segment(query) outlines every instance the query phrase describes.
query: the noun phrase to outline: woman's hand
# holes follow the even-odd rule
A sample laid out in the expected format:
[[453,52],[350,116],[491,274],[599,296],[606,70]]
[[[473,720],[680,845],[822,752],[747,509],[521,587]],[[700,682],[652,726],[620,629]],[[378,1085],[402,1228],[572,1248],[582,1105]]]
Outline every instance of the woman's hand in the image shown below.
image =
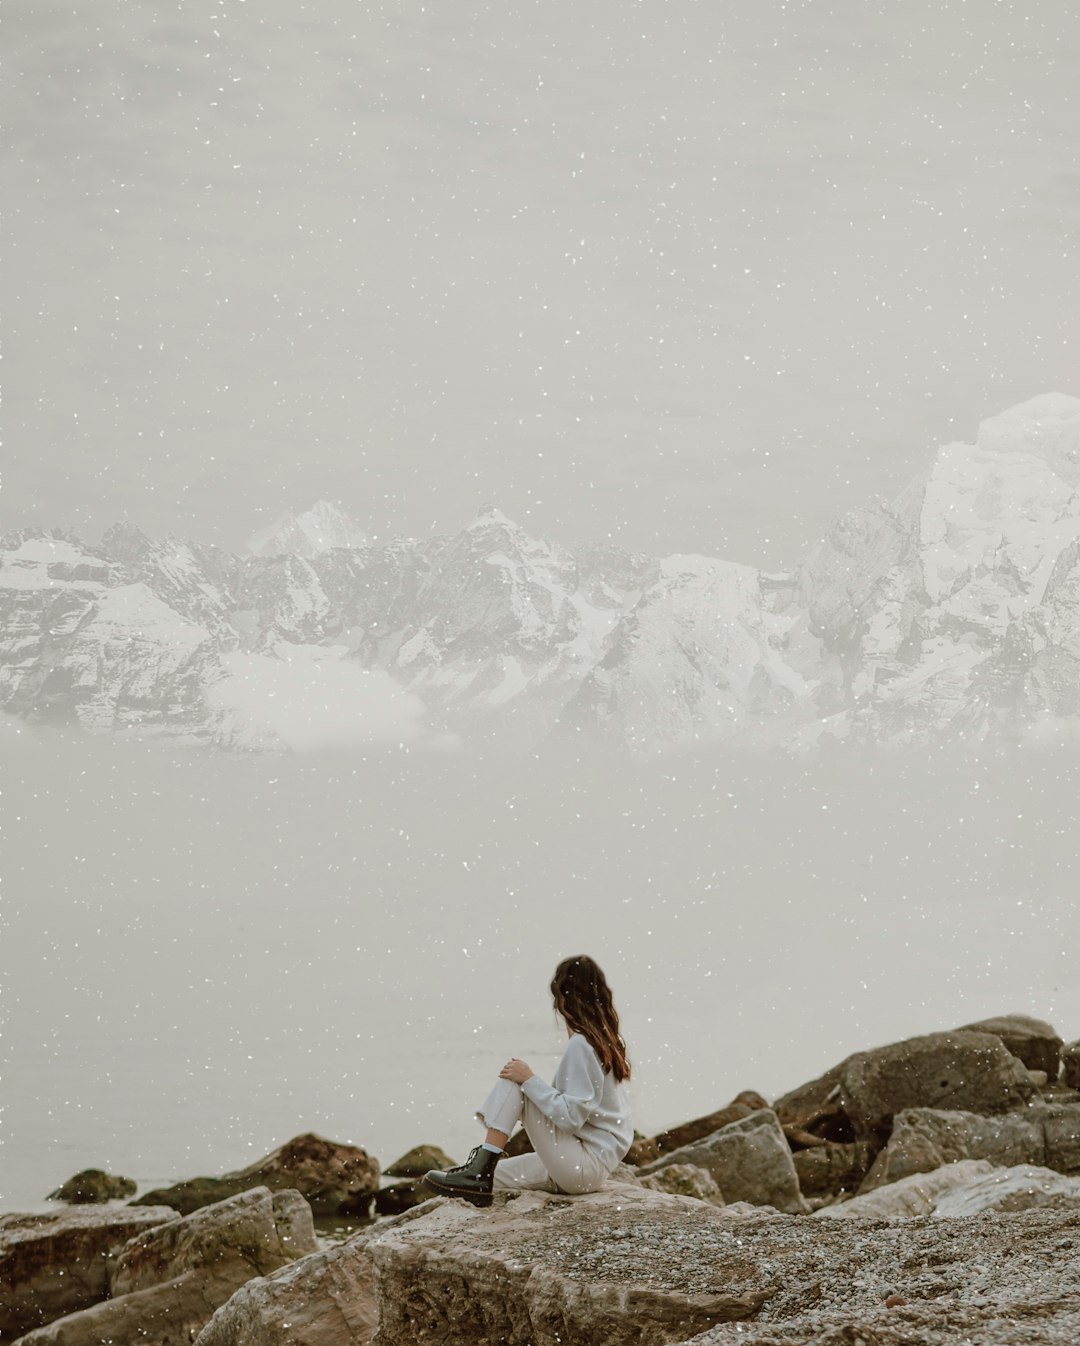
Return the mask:
[[533,1076],[534,1072],[528,1064],[517,1058],[513,1058],[499,1071],[499,1076],[520,1085]]

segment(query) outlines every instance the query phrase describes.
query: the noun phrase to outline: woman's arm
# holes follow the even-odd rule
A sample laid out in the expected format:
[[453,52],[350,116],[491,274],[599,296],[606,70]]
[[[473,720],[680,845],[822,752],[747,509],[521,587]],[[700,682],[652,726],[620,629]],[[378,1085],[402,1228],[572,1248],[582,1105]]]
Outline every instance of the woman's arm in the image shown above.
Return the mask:
[[556,1076],[564,1086],[560,1091],[532,1073],[521,1085],[523,1092],[558,1129],[575,1132],[586,1122],[602,1094],[604,1080],[603,1069],[592,1048],[584,1037],[576,1036],[571,1040],[557,1069]]

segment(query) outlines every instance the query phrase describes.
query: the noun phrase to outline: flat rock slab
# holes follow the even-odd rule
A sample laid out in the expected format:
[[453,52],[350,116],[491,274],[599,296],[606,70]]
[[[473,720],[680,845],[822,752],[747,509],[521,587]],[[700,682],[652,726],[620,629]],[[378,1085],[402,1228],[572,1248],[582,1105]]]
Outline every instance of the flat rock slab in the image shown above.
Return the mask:
[[104,1299],[108,1293],[107,1255],[136,1235],[176,1219],[175,1211],[167,1207],[107,1207],[90,1205],[69,1207],[55,1213],[27,1215],[13,1213],[0,1217],[0,1338],[7,1340]]
[[570,1198],[528,1191],[485,1211],[455,1200],[442,1200],[423,1216],[371,1239],[369,1246],[380,1319],[373,1346],[465,1346],[667,1346],[720,1321],[749,1319],[768,1300],[776,1277],[746,1255],[740,1241],[742,1219],[701,1201],[649,1191],[630,1184],[611,1184],[600,1192]]
[[1020,1213],[987,1213],[967,1218],[888,1221],[778,1217],[745,1219],[737,1229],[747,1258],[772,1273],[780,1288],[751,1322],[718,1325],[683,1341],[685,1346],[864,1346],[1074,1346],[1080,1341],[1080,1211],[1051,1205]]
[[724,1209],[621,1185],[574,1199],[523,1192],[486,1211],[442,1198],[327,1252],[320,1252],[243,1287],[205,1328],[197,1346],[467,1346],[781,1346],[1053,1346],[1080,1343],[1080,1210],[1050,1202],[1038,1209],[946,1219],[828,1219],[778,1215],[744,1205]]

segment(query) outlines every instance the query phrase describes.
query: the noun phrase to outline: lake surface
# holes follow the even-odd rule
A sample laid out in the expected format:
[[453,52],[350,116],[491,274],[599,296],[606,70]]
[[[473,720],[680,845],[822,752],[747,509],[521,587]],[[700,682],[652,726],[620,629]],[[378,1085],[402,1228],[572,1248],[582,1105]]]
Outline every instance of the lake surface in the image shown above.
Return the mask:
[[1080,762],[1064,751],[802,761],[713,753],[646,764],[538,755],[521,759],[399,751],[277,759],[237,758],[8,727],[2,733],[4,1106],[0,1209],[32,1209],[72,1173],[91,1165],[132,1176],[144,1186],[240,1167],[303,1130],[362,1145],[387,1165],[418,1141],[436,1142],[460,1159],[478,1136],[472,1112],[507,1057],[521,1055],[548,1079],[563,1042],[546,987],[559,957],[589,951],[607,969],[632,1053],[636,1126],[647,1133],[721,1106],[746,1087],[773,1097],[825,1069],[848,1052],[1010,1010],[1050,1019],[1066,1039],[1080,1037],[1074,811]]

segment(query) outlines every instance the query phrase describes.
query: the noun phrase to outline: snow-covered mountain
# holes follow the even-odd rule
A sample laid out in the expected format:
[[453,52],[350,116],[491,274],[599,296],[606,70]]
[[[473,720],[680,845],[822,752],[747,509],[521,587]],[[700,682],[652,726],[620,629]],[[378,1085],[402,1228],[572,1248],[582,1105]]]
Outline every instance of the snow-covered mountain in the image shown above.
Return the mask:
[[[114,528],[113,541],[130,552],[127,566],[103,546],[91,548],[71,532],[26,530],[0,538],[0,704],[7,713],[43,723],[78,726],[96,732],[126,731],[148,736],[164,734],[184,742],[207,743],[217,739],[224,717],[209,713],[203,691],[224,675],[219,654],[237,639],[226,625],[210,628],[224,601],[218,593],[203,594],[204,582],[192,561],[186,586],[177,581],[183,562],[157,569],[158,548],[146,539]],[[196,610],[199,595],[206,598],[208,622],[201,622]],[[250,746],[261,746],[257,731],[244,729]],[[170,602],[154,591],[153,580],[169,593]],[[229,742],[241,747],[242,736],[231,732]],[[162,543],[161,553],[168,557],[173,549]]]
[[817,703],[820,718],[806,731],[897,742],[947,737],[1028,737],[1052,726],[1071,731],[1080,707],[1080,399],[1052,393],[1038,396],[980,424],[975,444],[951,443],[942,447],[927,471],[890,504],[875,502],[841,520],[801,568],[796,600],[822,642]]
[[[23,718],[249,750],[288,746],[245,700],[236,660],[269,673],[308,649],[323,681],[294,695],[349,698],[350,688],[379,687],[420,707],[429,734],[529,747],[553,737],[608,743],[639,755],[731,737],[809,749],[827,739],[903,743],[956,738],[1023,738],[1080,725],[1080,399],[1047,393],[982,422],[974,444],[945,444],[925,472],[892,502],[876,501],[842,518],[792,575],[777,575],[704,555],[652,557],[606,544],[565,545],[534,537],[489,504],[457,535],[372,544],[338,506],[321,503],[256,535],[244,557],[170,538],[155,542],[130,525],[116,525],[93,547],[67,531],[22,530],[0,540],[0,707]],[[330,679],[327,660],[351,677]]]
[[319,554],[335,548],[359,548],[368,545],[369,539],[340,505],[325,501],[320,501],[300,515],[282,514],[266,528],[255,533],[247,541],[247,553],[258,556],[297,555],[309,560]]

